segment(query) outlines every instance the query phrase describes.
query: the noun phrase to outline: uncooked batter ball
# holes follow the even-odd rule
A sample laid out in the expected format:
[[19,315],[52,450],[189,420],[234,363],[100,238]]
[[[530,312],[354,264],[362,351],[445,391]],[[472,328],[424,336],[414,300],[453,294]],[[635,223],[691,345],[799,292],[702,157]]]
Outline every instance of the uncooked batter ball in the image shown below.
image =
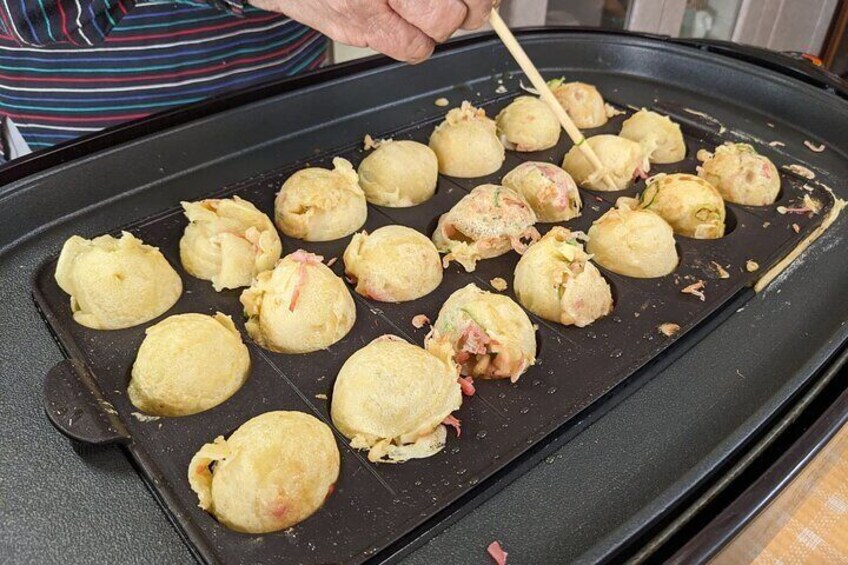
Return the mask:
[[541,151],[555,146],[559,139],[561,126],[555,114],[546,103],[536,97],[522,96],[516,99],[500,112],[496,118],[497,129],[501,140],[506,149],[524,152]]
[[686,152],[686,147],[680,125],[674,122],[670,118],[642,108],[623,123],[619,136],[640,143],[652,163],[663,164],[677,163],[685,158]]
[[333,170],[314,167],[299,170],[285,181],[275,201],[275,221],[281,231],[291,237],[308,241],[328,241],[342,238],[358,230],[365,222],[367,214],[367,205],[364,192],[359,184],[359,177],[349,161],[337,157],[333,159]]
[[472,377],[486,379],[497,379],[508,378],[514,383],[535,362],[536,356],[535,328],[522,308],[507,296],[484,291],[472,283],[450,294],[442,307],[424,346],[431,351],[439,351],[446,346],[452,350],[463,374]]
[[444,259],[445,267],[452,261],[458,261],[468,273],[474,271],[478,260],[500,256],[513,249],[522,254],[526,246],[522,239],[538,239],[539,235],[535,228],[536,216],[529,204],[514,190],[498,185],[485,184],[475,188],[446,213],[441,216],[432,238],[438,250],[447,254]]
[[515,268],[514,287],[516,296],[521,304],[530,311],[544,319],[563,324],[583,327],[610,313],[613,307],[613,300],[610,287],[600,272],[590,260],[590,256],[584,250],[576,235],[565,228],[557,226],[529,248]]
[[611,176],[615,189],[609,188],[577,145],[573,146],[566,155],[561,167],[570,174],[580,187],[598,191],[606,191],[623,190],[629,187],[635,177],[644,177],[650,169],[650,164],[639,143],[614,135],[598,135],[586,139],[583,143],[588,143],[604,166],[604,171]]
[[123,232],[119,240],[107,234],[90,240],[74,235],[65,242],[56,265],[55,279],[60,288],[71,296],[70,305],[75,322],[92,329],[111,330],[132,327],[156,318],[174,305],[182,294],[182,283],[180,277],[157,248],[145,244],[128,232]]
[[722,196],[726,201],[748,206],[762,206],[773,204],[779,195],[781,183],[779,172],[770,159],[758,153],[751,145],[739,143],[728,143],[716,148],[713,154],[703,150],[698,152],[697,158],[704,163],[698,170],[698,174],[719,190]]
[[339,476],[340,457],[333,433],[329,427],[311,415],[293,411],[275,411],[264,413],[245,422],[226,440],[221,436],[202,446],[192,459],[188,471],[189,484],[198,497],[200,507],[208,512],[229,529],[250,534],[261,534],[287,529],[305,520],[317,511],[332,493]]
[[368,202],[379,206],[394,207],[408,207],[420,204],[430,199],[435,193],[438,176],[438,159],[432,149],[422,143],[406,140],[381,142],[376,149],[363,160],[358,169],[359,181]]
[[474,178],[489,175],[499,170],[505,158],[505,149],[498,137],[496,123],[487,117],[484,110],[473,107],[469,102],[463,102],[460,108],[454,108],[448,112],[444,121],[436,127],[430,138],[429,145],[438,158],[439,172],[448,176],[463,178]]
[[657,213],[671,225],[675,233],[697,239],[716,239],[724,236],[726,212],[724,202],[718,190],[702,178],[688,174],[661,174],[649,179],[647,187],[640,197],[640,207]]
[[606,124],[608,120],[607,108],[604,99],[595,86],[580,82],[565,82],[562,78],[547,82],[560,105],[564,108],[578,128],[583,129],[597,128]]
[[344,337],[353,326],[356,316],[355,304],[344,282],[322,263],[322,257],[299,250],[282,259],[273,270],[261,273],[249,288],[243,292],[240,299],[247,317],[246,329],[253,340],[263,348],[282,353],[305,353],[327,348]]
[[582,204],[580,195],[576,184],[570,175],[559,167],[550,163],[540,162],[524,162],[508,173],[502,180],[502,185],[514,190],[524,198],[532,208],[536,215],[539,222],[558,222],[570,220],[580,215]]
[[230,317],[218,312],[213,316],[191,313],[171,316],[147,329],[133,366],[128,391],[129,401],[143,412],[159,416],[186,416],[210,409],[224,402],[240,389],[248,377],[250,362],[248,350]]
[[363,232],[354,235],[343,256],[347,276],[356,283],[356,292],[372,299],[385,302],[400,302],[412,300],[425,296],[437,288],[442,280],[443,270],[438,251],[432,241],[420,233],[408,227],[393,225],[380,228],[369,234]]
[[459,421],[451,414],[461,406],[462,396],[458,380],[459,374],[449,349],[426,351],[395,336],[388,335],[376,339],[349,357],[340,370],[334,386],[331,409],[332,420],[341,433],[351,440],[351,446],[355,449],[368,450],[368,459],[373,462],[387,462],[400,463],[410,459],[431,457],[443,449],[446,442],[446,430],[444,424],[455,426],[459,432]]
[[282,244],[272,221],[251,203],[235,196],[230,199],[208,199],[197,202],[181,202],[189,222],[180,241],[181,262],[188,273],[198,278],[211,281],[216,291],[248,286],[258,273],[273,268],[282,253]]
[[636,278],[652,278],[664,276],[671,273],[679,262],[671,226],[656,213],[638,208],[632,209],[626,206],[621,206],[607,212],[594,223],[588,233],[589,240],[585,249],[592,255],[595,262],[615,273]]

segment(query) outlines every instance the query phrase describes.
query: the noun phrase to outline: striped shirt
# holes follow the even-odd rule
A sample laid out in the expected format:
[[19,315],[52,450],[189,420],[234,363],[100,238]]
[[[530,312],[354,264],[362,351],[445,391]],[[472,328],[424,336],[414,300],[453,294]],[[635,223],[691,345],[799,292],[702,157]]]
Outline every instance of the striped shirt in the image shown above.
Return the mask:
[[326,60],[328,41],[318,33],[279,14],[260,11],[235,0],[184,1],[178,2],[119,0],[0,0],[0,116],[11,118],[30,147],[36,149],[59,143],[99,129],[264,81],[273,80],[318,67]]

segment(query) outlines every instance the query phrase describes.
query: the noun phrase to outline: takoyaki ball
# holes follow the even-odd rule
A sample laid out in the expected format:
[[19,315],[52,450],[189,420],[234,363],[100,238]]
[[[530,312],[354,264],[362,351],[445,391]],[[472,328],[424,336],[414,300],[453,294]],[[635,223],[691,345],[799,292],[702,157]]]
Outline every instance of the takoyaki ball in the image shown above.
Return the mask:
[[257,276],[252,285],[242,293],[240,299],[247,317],[246,328],[251,338],[259,345],[269,350],[282,353],[306,353],[326,348],[342,339],[350,330],[355,322],[356,312],[354,301],[343,281],[324,265],[320,256],[299,250],[282,258],[273,270],[264,272]]
[[589,240],[585,250],[592,255],[595,262],[615,273],[636,278],[653,278],[665,276],[675,269],[679,261],[671,226],[659,215],[648,210],[621,206],[608,211],[596,221],[588,231]]
[[640,207],[657,213],[670,224],[676,234],[697,239],[716,239],[724,236],[726,212],[724,202],[718,190],[702,178],[688,174],[660,174],[648,180],[647,187],[640,197]]
[[519,302],[530,311],[544,319],[563,324],[584,327],[610,313],[613,307],[613,300],[610,287],[598,269],[590,262],[590,257],[584,250],[576,235],[565,228],[557,226],[530,247],[517,264],[515,271],[514,288]]
[[429,200],[435,193],[438,176],[438,159],[432,149],[422,143],[406,140],[381,142],[378,147],[361,162],[358,171],[360,185],[368,202],[379,206],[392,207],[411,207]]
[[501,166],[505,158],[505,149],[498,137],[496,123],[487,117],[484,110],[473,107],[469,102],[463,102],[460,108],[454,108],[448,112],[444,121],[435,128],[429,140],[429,146],[436,154],[439,166],[439,172],[448,176],[462,178],[474,178],[488,175],[497,171]]
[[560,104],[567,112],[576,126],[581,129],[597,128],[606,124],[608,120],[608,116],[605,102],[602,96],[595,86],[580,82],[566,82],[562,79],[557,79],[548,82],[549,87]]
[[328,426],[311,415],[292,411],[274,411],[264,413],[245,422],[226,440],[221,436],[202,446],[192,459],[188,471],[189,484],[198,497],[200,507],[211,514],[223,525],[238,532],[260,534],[288,529],[313,515],[332,493],[339,474],[340,457],[333,433]]
[[684,159],[686,154],[686,147],[680,125],[674,122],[670,118],[648,110],[642,109],[634,114],[623,123],[620,136],[641,144],[650,161],[659,164],[667,164],[676,163]]
[[222,403],[238,391],[248,377],[250,362],[248,350],[230,317],[218,312],[213,316],[190,313],[171,316],[147,329],[133,366],[128,391],[129,401],[143,412],[158,416],[185,416],[205,411]]
[[555,114],[545,102],[535,97],[523,96],[517,98],[499,113],[496,118],[497,129],[501,140],[506,149],[524,152],[541,151],[555,146],[559,139],[561,126]]
[[576,184],[569,174],[554,164],[542,162],[524,162],[513,169],[502,180],[502,185],[513,190],[523,197],[530,205],[537,217],[537,221],[546,223],[566,221],[580,216],[582,204],[580,195]]
[[761,206],[773,204],[779,196],[781,181],[778,170],[771,160],[760,154],[749,144],[735,143],[727,143],[718,147],[713,154],[703,150],[699,151],[697,157],[703,164],[698,170],[698,175],[716,187],[726,201],[742,205]]
[[216,291],[248,286],[258,273],[273,268],[282,253],[282,244],[272,221],[251,203],[235,196],[230,199],[208,199],[197,202],[181,202],[189,222],[180,241],[180,255],[183,266],[189,274],[198,278],[211,281]]
[[128,232],[123,232],[119,240],[107,234],[91,240],[72,235],[64,244],[56,266],[55,279],[59,287],[70,296],[70,306],[75,321],[89,329],[110,330],[132,327],[156,318],[174,305],[182,294],[182,283],[180,277],[157,248],[145,244]]
[[285,181],[275,201],[275,221],[281,231],[291,237],[308,241],[327,241],[339,239],[351,234],[360,228],[365,222],[367,214],[367,205],[365,195],[359,184],[359,177],[349,161],[336,156],[333,160],[333,170],[314,167],[299,170]]
[[563,160],[562,168],[571,175],[580,187],[598,191],[612,191],[623,190],[629,187],[635,177],[645,177],[650,168],[650,164],[640,144],[625,138],[613,135],[598,135],[587,139],[583,142],[589,144],[604,167],[604,172],[609,174],[613,181],[614,188],[609,188],[590,162],[584,155],[580,147],[576,145],[571,148]]
[[331,412],[333,422],[342,434],[349,438],[354,449],[368,450],[368,460],[374,462],[400,463],[410,459],[431,457],[443,449],[446,441],[446,430],[443,424],[455,426],[458,432],[459,421],[450,414],[460,407],[462,400],[458,370],[449,349],[426,351],[395,336],[388,335],[376,339],[349,357],[340,370],[333,389]]
[[456,361],[460,364],[462,375],[485,379],[497,379],[508,378],[514,383],[535,362],[536,356],[535,328],[522,308],[507,296],[484,291],[473,284],[469,284],[450,295],[443,305],[424,346],[433,352],[446,346],[453,350]]
[[439,254],[432,241],[420,233],[410,228],[397,225],[392,225],[378,228],[372,233],[362,232],[354,235],[343,256],[347,276],[356,283],[356,292],[371,299],[386,302],[403,302],[423,297],[437,288],[442,280],[443,270]]
[[535,228],[536,216],[529,204],[514,190],[497,185],[486,184],[475,188],[446,213],[441,216],[432,238],[438,250],[447,254],[442,261],[446,268],[451,261],[458,261],[468,273],[474,271],[478,260],[500,256],[513,249],[521,253],[527,248],[522,239],[538,239],[539,235]]

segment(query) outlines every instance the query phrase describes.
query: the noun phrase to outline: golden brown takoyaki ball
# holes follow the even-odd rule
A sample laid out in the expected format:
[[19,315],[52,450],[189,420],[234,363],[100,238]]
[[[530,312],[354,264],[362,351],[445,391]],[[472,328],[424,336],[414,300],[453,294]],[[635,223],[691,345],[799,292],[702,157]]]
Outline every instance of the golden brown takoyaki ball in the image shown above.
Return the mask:
[[613,301],[610,287],[598,269],[592,264],[577,235],[562,227],[556,226],[526,251],[515,268],[514,289],[519,302],[530,311],[544,319],[563,324],[583,327],[612,312]]
[[344,254],[345,272],[351,280],[355,281],[357,293],[375,300],[386,302],[402,302],[416,299],[426,295],[436,289],[442,280],[443,270],[439,254],[432,241],[420,233],[406,226],[392,225],[379,228],[370,234],[363,232],[354,235]]
[[623,190],[629,187],[634,178],[646,175],[650,168],[650,164],[642,148],[638,143],[622,137],[611,135],[598,135],[587,139],[583,142],[589,144],[604,167],[604,172],[608,173],[612,179],[615,188],[609,188],[604,181],[577,145],[573,146],[566,155],[563,161],[562,168],[569,173],[580,187],[598,191],[608,191]]
[[650,161],[659,164],[671,164],[684,160],[686,153],[686,147],[680,125],[674,122],[670,118],[642,108],[623,123],[620,136],[641,144]]
[[133,366],[127,394],[133,405],[145,413],[160,416],[186,416],[207,410],[224,402],[239,390],[248,377],[250,362],[248,350],[230,317],[219,312],[213,316],[193,313],[171,316],[147,329]]
[[547,83],[560,104],[567,112],[576,126],[581,129],[597,128],[606,124],[608,120],[607,108],[603,97],[595,86],[580,82],[566,82],[562,79],[555,79]]
[[193,491],[198,495],[200,507],[210,513],[227,528],[240,532],[258,534],[280,531],[296,525],[315,513],[332,493],[339,474],[340,457],[333,433],[328,426],[312,416],[299,412],[276,411],[264,413],[245,422],[229,438],[217,437],[214,442],[203,445],[192,459],[188,471],[188,480]]
[[549,106],[537,97],[522,96],[517,98],[499,113],[496,118],[497,129],[503,144],[507,149],[522,152],[529,152],[545,150],[555,146],[558,142],[562,126]]
[[180,241],[180,255],[183,266],[189,274],[198,278],[211,281],[216,291],[248,286],[256,275],[273,267],[279,259],[282,252],[282,244],[272,221],[251,203],[235,196],[230,199],[208,199],[197,202],[182,202],[185,214],[190,221]]
[[174,305],[182,294],[182,283],[180,277],[157,248],[145,244],[128,232],[123,232],[119,240],[107,234],[90,240],[74,235],[66,241],[60,254],[56,268],[55,279],[60,288],[70,295],[70,304],[74,319],[77,323],[93,329],[110,330],[132,327],[156,318]]
[[336,156],[333,160],[333,170],[315,167],[301,169],[288,178],[282,186],[275,202],[275,222],[282,232],[291,237],[308,241],[327,241],[339,239],[351,234],[363,226],[367,216],[367,204],[364,192],[359,184],[359,177],[349,161]]
[[640,207],[657,213],[671,225],[675,232],[681,235],[697,239],[716,239],[724,236],[726,212],[724,202],[717,189],[700,177],[687,174],[660,174],[648,180],[647,186],[640,198]]
[[773,204],[779,195],[781,184],[779,172],[770,159],[758,153],[751,145],[739,143],[728,143],[718,147],[713,154],[703,150],[698,152],[698,159],[703,162],[698,171],[698,175],[716,187],[726,201],[742,205],[761,206]]
[[462,366],[462,374],[483,379],[495,379],[508,378],[514,383],[536,361],[536,346],[535,329],[527,315],[512,299],[504,295],[483,291],[472,283],[451,294],[441,308],[431,334],[424,345],[429,350],[439,350],[447,345],[453,350],[456,361]]
[[437,186],[438,172],[438,160],[435,153],[426,145],[410,140],[382,141],[378,147],[363,160],[358,169],[359,181],[368,202],[379,206],[392,207],[408,207],[417,205],[430,199],[434,194]]
[[463,102],[460,108],[455,108],[449,111],[444,121],[436,127],[430,138],[429,145],[438,158],[439,172],[445,175],[460,178],[475,178],[485,176],[495,172],[500,168],[505,158],[505,149],[498,137],[496,123],[485,115],[485,110],[473,107],[469,102]]
[[399,463],[410,459],[430,457],[443,449],[446,441],[446,431],[443,423],[458,426],[460,422],[450,415],[460,407],[462,401],[458,369],[448,348],[434,349],[428,352],[397,337],[389,335],[378,338],[350,356],[341,368],[334,386],[331,409],[331,415],[336,428],[350,440],[352,448],[368,450],[368,459],[373,462]]
[[355,304],[344,282],[327,267],[319,256],[300,250],[283,258],[273,270],[261,273],[240,297],[247,317],[246,328],[252,339],[261,346],[272,351],[283,353],[305,353],[326,348],[342,339],[351,330],[356,318]]
[[491,258],[506,254],[511,248],[521,253],[526,247],[522,239],[538,239],[538,233],[534,227],[536,216],[529,204],[513,190],[502,186],[486,184],[476,187],[440,218],[432,239],[439,251],[447,254],[444,259],[445,267],[451,261],[457,261],[469,272],[474,271],[478,260]]
[[514,190],[524,198],[532,208],[536,215],[539,222],[558,222],[570,220],[580,215],[582,204],[581,198],[576,184],[569,174],[554,164],[542,162],[524,162],[508,173],[502,180],[502,185]]
[[671,226],[656,213],[639,208],[632,209],[624,205],[608,211],[595,222],[588,232],[589,240],[585,250],[592,255],[595,262],[615,273],[636,278],[652,278],[664,276],[671,273],[677,266],[679,260]]

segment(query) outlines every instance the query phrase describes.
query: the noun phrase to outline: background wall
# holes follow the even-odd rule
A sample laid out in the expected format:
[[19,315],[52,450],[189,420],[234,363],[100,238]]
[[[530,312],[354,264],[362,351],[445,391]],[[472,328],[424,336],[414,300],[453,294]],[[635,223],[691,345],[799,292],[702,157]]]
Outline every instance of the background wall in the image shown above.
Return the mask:
[[[798,51],[820,54],[832,20],[840,0],[503,0],[500,13],[511,27],[558,25],[587,26],[634,30],[678,37],[702,37],[735,41],[781,51]],[[371,50],[351,47],[335,44],[335,62],[373,54]]]

